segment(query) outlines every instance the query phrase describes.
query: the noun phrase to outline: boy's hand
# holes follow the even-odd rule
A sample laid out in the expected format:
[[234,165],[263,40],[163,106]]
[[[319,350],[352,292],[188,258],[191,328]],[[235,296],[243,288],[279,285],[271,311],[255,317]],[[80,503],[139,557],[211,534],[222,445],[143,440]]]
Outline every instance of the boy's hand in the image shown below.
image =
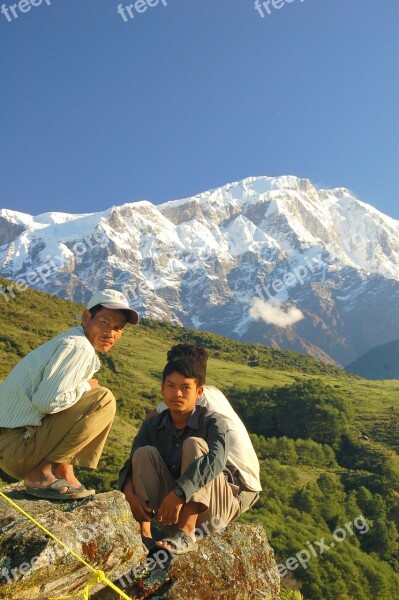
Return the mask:
[[153,510],[149,507],[147,503],[143,501],[136,495],[132,494],[129,499],[129,503],[134,517],[138,522],[148,521],[152,519],[153,514]]
[[184,503],[180,497],[179,497],[172,491],[164,498],[157,512],[157,517],[160,523],[167,525],[175,524],[178,522],[179,514]]
[[91,388],[92,389],[100,387],[100,385],[97,379],[92,379],[88,380],[89,384],[90,384]]
[[135,494],[134,493],[131,480],[129,477],[126,481],[122,490],[131,508],[135,520],[139,522],[150,521],[153,516],[153,510],[149,507],[147,503],[141,500],[140,497]]

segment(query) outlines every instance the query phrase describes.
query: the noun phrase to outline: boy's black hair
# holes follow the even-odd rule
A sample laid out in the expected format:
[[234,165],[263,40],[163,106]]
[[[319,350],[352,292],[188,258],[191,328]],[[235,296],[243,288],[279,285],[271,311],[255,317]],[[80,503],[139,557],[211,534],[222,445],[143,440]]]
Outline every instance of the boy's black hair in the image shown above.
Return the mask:
[[[91,317],[91,319],[95,317],[102,309],[107,308],[102,305],[102,304],[98,304],[92,307],[93,308],[88,309],[90,313]],[[120,311],[128,320],[129,315],[129,311],[128,311],[124,309],[117,309],[119,313]]]
[[173,372],[177,372],[187,378],[195,379],[198,388],[204,384],[205,378],[204,370],[200,364],[190,358],[184,357],[180,357],[169,361],[164,368],[162,377],[162,381],[165,382],[167,376],[173,373]]
[[191,344],[186,344],[182,343],[174,346],[167,352],[167,360],[169,361],[174,360],[180,358],[185,358],[193,360],[199,364],[203,371],[205,378],[206,373],[207,363],[209,356],[207,351],[204,347]]

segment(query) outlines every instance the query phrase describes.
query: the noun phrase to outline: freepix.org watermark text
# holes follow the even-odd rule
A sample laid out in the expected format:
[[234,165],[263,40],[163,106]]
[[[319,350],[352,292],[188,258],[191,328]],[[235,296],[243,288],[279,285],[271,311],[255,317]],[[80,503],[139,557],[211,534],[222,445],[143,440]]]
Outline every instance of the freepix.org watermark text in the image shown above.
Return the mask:
[[[348,536],[352,536],[356,533],[363,535],[369,531],[370,525],[363,515],[358,515],[355,519],[346,523],[341,527],[336,528],[332,534],[333,540],[328,542],[324,536],[320,540],[312,542],[306,541],[307,548],[303,548],[293,556],[291,556],[283,563],[277,564],[278,575],[276,572],[262,572],[259,568],[258,573],[259,578],[266,584],[276,584],[279,580],[287,575],[289,571],[293,571],[300,567],[306,570],[310,561],[331,550],[336,549],[338,545],[346,540]],[[261,597],[269,597],[267,593],[259,589],[253,590]]]
[[308,563],[313,557],[317,557],[329,551],[347,539],[348,535],[353,536],[356,532],[363,535],[369,531],[370,526],[366,519],[363,515],[359,515],[352,521],[346,523],[341,527],[336,528],[333,533],[333,541],[326,542],[325,537],[313,542],[307,541],[306,544],[309,548],[303,548],[293,556],[289,557],[285,562],[277,565],[278,570],[281,577],[287,576],[288,570],[295,570],[300,566],[307,570]]
[[121,17],[125,23],[146,12],[150,8],[154,8],[161,4],[165,7],[167,6],[167,0],[136,0],[135,2],[126,5],[120,4],[117,7],[117,12]]
[[83,255],[97,245],[105,247],[107,243],[107,239],[104,233],[96,230],[92,234],[88,235],[82,240],[75,242],[71,249],[69,255],[60,254],[53,256],[48,255],[43,263],[39,265],[36,269],[28,271],[7,286],[0,285],[0,295],[7,303],[11,298],[16,299],[16,292],[20,293],[26,291],[29,286],[47,285],[53,276],[60,272],[60,270],[68,265],[73,261],[78,265],[82,260]]
[[32,7],[38,7],[45,3],[49,7],[51,4],[51,0],[19,0],[19,2],[10,5],[2,4],[0,8],[0,12],[4,15],[8,22],[18,19],[20,15],[24,14],[31,11]]
[[[13,568],[4,568],[0,569],[0,584],[2,579],[6,581],[10,584],[15,583],[28,574],[32,574],[37,569],[47,566],[52,566],[57,560],[61,560],[71,555],[67,548],[56,545],[53,547],[48,547],[41,556],[33,556],[29,562],[22,562],[20,565]],[[99,522],[90,524],[76,532],[76,538],[79,543],[83,544],[87,544],[100,536],[108,536],[113,537],[116,532],[115,526],[111,520],[106,517]]]
[[[257,12],[261,18],[265,18],[268,15],[272,15],[273,11],[279,10],[285,6],[285,4],[291,4],[296,0],[255,0],[254,7]],[[300,2],[304,2],[304,0],[300,0]]]
[[276,294],[280,293],[288,287],[295,287],[297,284],[304,285],[310,270],[312,274],[325,268],[328,267],[328,263],[324,261],[321,254],[320,254],[307,260],[307,262],[299,265],[290,271],[286,271],[282,277],[283,278],[275,278],[266,285],[260,286],[259,284],[255,286],[255,289],[258,293],[259,297],[266,301],[265,293],[269,301]]

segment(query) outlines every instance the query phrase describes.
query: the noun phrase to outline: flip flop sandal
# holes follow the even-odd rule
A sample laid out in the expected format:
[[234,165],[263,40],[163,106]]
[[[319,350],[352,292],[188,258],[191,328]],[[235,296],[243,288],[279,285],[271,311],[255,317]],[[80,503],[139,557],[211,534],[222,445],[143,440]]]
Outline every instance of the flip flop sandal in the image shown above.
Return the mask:
[[79,487],[73,488],[75,489],[77,493],[90,491],[91,493],[90,495],[96,494],[94,489],[88,490],[82,483]]
[[[197,544],[192,538],[192,537],[182,530],[177,528],[174,534],[164,538],[156,543],[159,548],[166,550],[172,554],[172,555],[176,554],[177,555],[184,554],[193,551],[197,551]],[[158,544],[165,543],[172,547],[167,548]]]
[[[44,488],[25,487],[25,491],[27,494],[38,498],[50,500],[61,500],[66,501],[66,500],[86,498],[95,494],[95,490],[88,490],[82,485],[78,487],[71,486],[65,479],[62,478],[57,480],[50,485]],[[61,493],[62,488],[67,488],[67,492]]]

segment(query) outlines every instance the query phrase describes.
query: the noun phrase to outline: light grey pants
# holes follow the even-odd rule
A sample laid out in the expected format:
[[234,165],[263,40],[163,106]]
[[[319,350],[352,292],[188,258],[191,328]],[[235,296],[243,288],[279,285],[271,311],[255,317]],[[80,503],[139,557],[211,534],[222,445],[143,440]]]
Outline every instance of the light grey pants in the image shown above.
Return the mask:
[[[163,499],[174,487],[175,483],[165,463],[156,448],[152,446],[144,446],[135,451],[132,461],[132,483],[134,492],[154,510],[158,509]],[[232,487],[227,481],[222,472],[214,480],[194,494],[189,501],[201,503],[204,507],[197,520],[197,528],[201,528],[207,535],[225,527],[240,515],[240,502],[234,495]],[[201,438],[190,437],[184,441],[182,449],[182,460],[181,473],[183,474],[189,465],[196,459],[208,453],[209,449],[206,441]]]

